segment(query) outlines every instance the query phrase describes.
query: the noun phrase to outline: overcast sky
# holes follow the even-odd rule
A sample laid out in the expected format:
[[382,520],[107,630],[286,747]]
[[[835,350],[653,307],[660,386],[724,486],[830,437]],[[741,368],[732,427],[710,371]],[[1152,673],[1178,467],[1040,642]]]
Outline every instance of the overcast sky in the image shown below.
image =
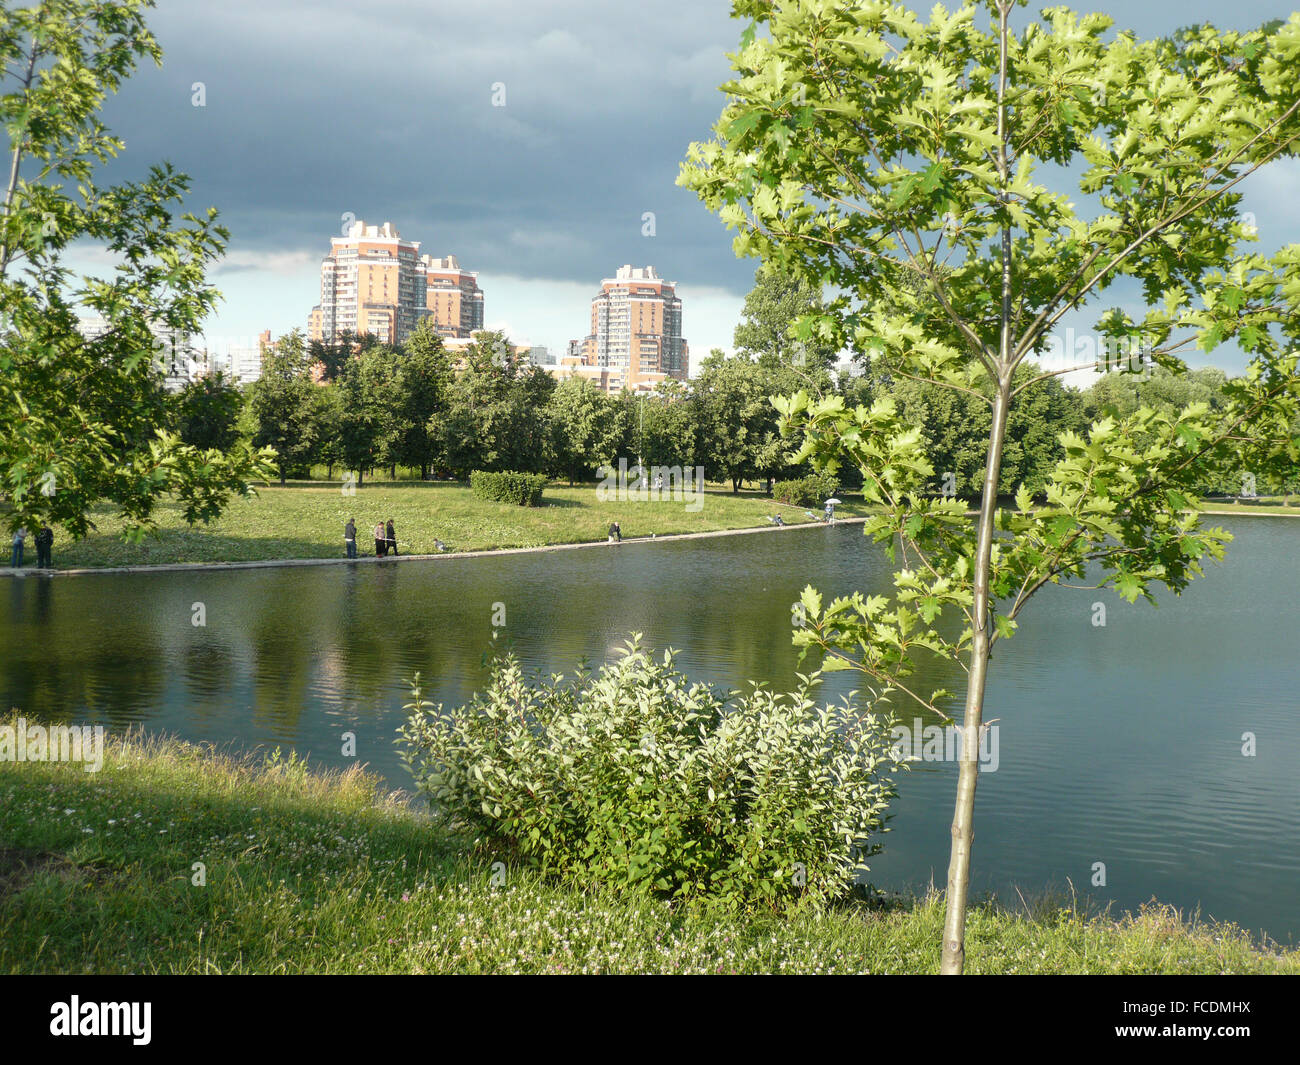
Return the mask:
[[[707,135],[723,103],[716,87],[729,76],[727,59],[743,28],[724,0],[661,0],[657,3],[391,0],[381,6],[334,0],[225,0],[217,4],[162,0],[149,20],[166,55],[162,69],[142,68],[106,107],[105,121],[128,145],[111,176],[138,177],[163,158],[193,177],[192,210],[215,205],[231,234],[228,257],[213,276],[226,298],[206,330],[212,348],[247,342],[266,327],[276,335],[306,324],[308,310],[319,301],[319,264],[348,214],[371,223],[389,221],[433,256],[456,254],[485,290],[487,326],[556,350],[589,330],[589,297],[620,264],[652,265],[680,285],[684,331],[695,361],[715,346],[727,349],[757,262],[735,260],[729,232],[674,180],[688,144]],[[1145,0],[1140,4],[1093,0],[1079,8],[1110,11],[1120,24],[1152,37],[1197,20],[1246,29],[1292,9],[1270,0]],[[1252,178],[1244,208],[1256,212],[1265,249],[1300,238],[1300,167],[1288,163]],[[643,213],[655,212],[655,236],[642,236]],[[192,106],[194,82],[204,83],[205,107]],[[505,107],[492,106],[496,84],[504,85]]]

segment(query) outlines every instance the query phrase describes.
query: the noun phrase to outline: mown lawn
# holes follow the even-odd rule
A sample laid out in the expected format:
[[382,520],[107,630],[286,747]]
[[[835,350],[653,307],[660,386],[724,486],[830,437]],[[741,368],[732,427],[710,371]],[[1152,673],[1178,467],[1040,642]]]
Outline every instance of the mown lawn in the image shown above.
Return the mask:
[[[90,774],[80,765],[0,762],[0,973],[25,973],[831,972],[934,973],[944,910],[937,894],[885,904],[852,904],[824,913],[730,917],[704,911],[676,911],[662,902],[558,885],[509,867],[495,886],[490,857],[453,844],[418,811],[382,793],[365,773],[315,774],[299,764],[233,759],[196,746],[127,736],[110,745],[103,771]],[[1233,925],[1188,925],[1169,909],[1152,905],[1133,917],[1086,916],[1070,905],[1043,904],[1020,916],[987,903],[973,909],[968,926],[967,971],[996,973],[1300,973],[1300,951],[1258,945]]]
[[[374,554],[373,528],[377,522],[393,518],[401,554],[435,553],[435,537],[457,552],[605,540],[610,522],[620,522],[624,538],[767,526],[769,515],[780,514],[787,525],[812,521],[803,509],[781,506],[754,492],[736,494],[714,485],[698,500],[598,500],[595,486],[548,486],[538,509],[477,500],[466,485],[448,482],[366,483],[351,495],[345,495],[340,484],[305,483],[261,488],[255,497],[237,499],[213,524],[188,527],[177,504],[167,501],[157,510],[158,534],[135,546],[121,539],[122,523],[107,505],[97,508],[93,516],[98,529],[75,544],[57,532],[53,555],[55,569],[178,563],[222,562],[344,557],[343,526],[350,516],[357,520],[359,554]],[[837,508],[841,517],[864,513],[860,504]],[[34,544],[29,540],[26,562],[30,566],[35,560]]]

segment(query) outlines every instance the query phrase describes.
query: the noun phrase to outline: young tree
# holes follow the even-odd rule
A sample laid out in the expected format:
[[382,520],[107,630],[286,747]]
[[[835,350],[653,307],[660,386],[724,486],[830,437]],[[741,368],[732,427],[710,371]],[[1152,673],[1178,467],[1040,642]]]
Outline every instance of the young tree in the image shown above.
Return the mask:
[[[166,432],[154,333],[194,334],[218,297],[204,277],[228,238],[211,208],[202,218],[178,212],[189,180],[166,165],[152,167],[146,180],[104,188],[95,183],[95,171],[124,147],[98,120],[99,109],[143,59],[161,60],[161,51],[144,21],[148,0],[41,0],[25,8],[0,7],[0,118],[8,134],[9,156],[0,214],[0,425],[0,489],[11,501],[10,526],[56,522],[78,537],[91,529],[90,510],[102,500],[115,505],[126,520],[127,536],[138,539],[151,524],[156,501],[169,492],[179,497],[189,521],[207,520],[269,472],[269,457],[237,445],[227,451],[201,450]],[[61,261],[73,241],[104,247],[117,261],[109,277],[75,276]],[[78,310],[104,318],[107,328],[92,341],[78,333]]]
[[[734,0],[733,13],[750,18],[714,140],[692,146],[680,179],[736,230],[736,252],[756,255],[840,292],[823,317],[803,324],[873,354],[896,377],[926,381],[988,402],[990,419],[978,517],[968,520],[961,502],[930,497],[921,489],[932,475],[915,427],[905,423],[888,397],[848,410],[841,399],[780,398],[784,429],[803,438],[801,454],[831,468],[848,460],[863,470],[866,496],[884,508],[866,531],[904,556],[892,596],[838,598],[826,606],[811,587],[803,595],[808,622],[794,640],[824,651],[828,668],[856,668],[941,713],[947,694],[915,692],[908,684],[913,655],[923,648],[959,661],[968,673],[940,970],[962,972],[979,736],[991,647],[1010,636],[1031,596],[1049,582],[1113,587],[1132,602],[1161,585],[1179,593],[1209,558],[1222,558],[1227,533],[1201,527],[1195,485],[1224,463],[1263,475],[1295,468],[1300,446],[1292,430],[1300,394],[1294,343],[1300,328],[1300,246],[1263,256],[1246,246],[1255,236],[1237,215],[1239,181],[1281,155],[1294,155],[1300,128],[1300,15],[1246,34],[1198,26],[1152,42],[1108,33],[1111,19],[1053,8],[1012,31],[1015,0],[987,0],[950,12],[936,5],[927,24],[898,3]],[[1186,369],[1177,352],[1196,344],[1208,351],[1231,337],[1253,358],[1247,376],[1229,385],[1222,410],[1197,403],[1173,413],[1145,407],[1063,434],[1042,507],[1021,490],[1014,511],[997,505],[1009,417],[1042,372],[1021,383],[1016,377],[1066,313],[1091,303],[1122,277],[1139,286],[1149,307],[1141,317],[1104,313],[1097,328],[1123,355],[1139,351],[1175,374]],[[1076,174],[1080,193],[1074,199],[1046,187],[1037,175],[1051,164],[1055,181]],[[958,637],[940,622],[956,612],[963,623]]]
[[629,397],[629,403],[636,403],[628,409],[628,443],[622,453],[636,453],[646,465],[693,467],[705,463],[700,443],[703,432],[702,404],[698,393],[690,385],[668,378],[649,396]]

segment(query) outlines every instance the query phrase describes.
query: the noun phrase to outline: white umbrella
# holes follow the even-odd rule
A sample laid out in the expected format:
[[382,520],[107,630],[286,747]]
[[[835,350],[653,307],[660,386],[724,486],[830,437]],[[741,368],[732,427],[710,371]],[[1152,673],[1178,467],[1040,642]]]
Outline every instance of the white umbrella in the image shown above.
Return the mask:
[[842,501],[837,498],[831,498],[825,501],[827,504],[834,505],[839,505]]

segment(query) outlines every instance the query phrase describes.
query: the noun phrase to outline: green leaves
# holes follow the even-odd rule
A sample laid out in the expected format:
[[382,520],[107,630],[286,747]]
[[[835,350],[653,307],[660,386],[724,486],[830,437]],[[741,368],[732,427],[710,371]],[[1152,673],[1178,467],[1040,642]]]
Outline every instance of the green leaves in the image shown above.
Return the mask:
[[[160,358],[197,331],[218,297],[205,272],[223,252],[228,235],[211,208],[201,216],[181,212],[189,180],[167,165],[153,166],[144,180],[101,189],[92,179],[94,169],[122,148],[97,119],[101,105],[142,58],[159,61],[162,53],[143,22],[145,0],[46,2],[0,12],[0,50],[6,75],[0,117],[9,134],[9,168],[17,178],[5,191],[0,226],[0,418],[9,430],[0,436],[0,490],[14,505],[6,520],[12,525],[51,522],[80,537],[92,527],[90,515],[97,504],[107,501],[125,518],[129,536],[143,536],[158,498],[173,492],[191,521],[207,520],[269,471],[267,454],[242,445],[196,448],[166,430],[171,419],[161,385]],[[76,277],[60,262],[64,249],[76,241],[102,248],[117,261],[107,276]],[[106,328],[88,341],[77,330],[78,315],[101,317]]]
[[760,689],[740,695],[715,693],[678,673],[670,651],[656,661],[635,638],[596,674],[529,683],[513,656],[496,662],[489,686],[464,706],[448,710],[424,700],[417,677],[400,739],[403,759],[435,812],[459,832],[511,857],[580,885],[602,883],[738,911],[768,910],[791,904],[823,905],[844,896],[878,845],[891,788],[888,775],[893,759],[885,720],[842,706],[819,706],[814,702],[817,674],[802,679],[796,691],[779,695]]

